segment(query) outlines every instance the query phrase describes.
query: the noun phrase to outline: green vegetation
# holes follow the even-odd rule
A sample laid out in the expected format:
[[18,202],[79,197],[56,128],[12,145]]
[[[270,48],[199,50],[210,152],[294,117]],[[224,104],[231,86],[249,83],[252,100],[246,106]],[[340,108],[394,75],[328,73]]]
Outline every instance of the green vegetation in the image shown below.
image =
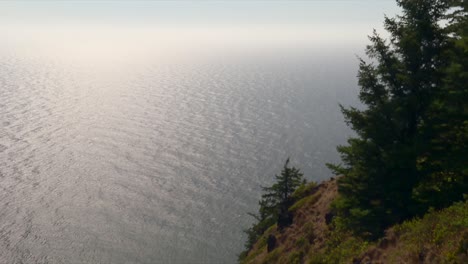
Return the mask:
[[264,219],[273,218],[278,225],[278,228],[282,228],[291,224],[292,220],[288,210],[294,201],[292,196],[298,187],[305,184],[302,173],[298,169],[288,166],[289,162],[289,157],[284,165],[283,169],[280,175],[276,177],[277,182],[270,187],[263,187],[264,193],[260,202],[260,218]]
[[297,201],[308,196],[308,195],[312,193],[317,186],[317,183],[313,182],[308,182],[310,183],[302,184],[296,189],[292,195],[292,199],[295,201]]
[[[450,207],[440,211],[431,211],[421,219],[419,218],[407,221],[390,229],[387,236],[376,242],[370,243],[342,229],[337,229],[330,231],[329,239],[324,250],[320,252],[310,252],[309,263],[313,264],[336,263],[350,263],[355,259],[359,259],[366,251],[370,251],[377,248],[382,251],[387,250],[385,254],[385,263],[401,263],[404,261],[428,263],[466,263],[468,251],[468,202],[459,202]],[[387,245],[391,243],[394,244],[392,248]]]
[[432,210],[423,217],[409,220],[388,229],[385,236],[376,241],[370,242],[354,234],[348,230],[340,223],[338,217],[333,221],[325,236],[325,241],[317,248],[311,244],[306,230],[311,229],[314,223],[308,222],[302,227],[303,235],[296,238],[293,244],[281,244],[271,252],[267,252],[266,245],[266,237],[271,234],[281,236],[275,227],[268,229],[247,257],[240,262],[245,263],[298,263],[321,264],[350,263],[361,261],[368,256],[373,256],[373,262],[388,263],[467,263],[468,259],[468,201],[457,203],[439,211]]
[[[348,140],[348,144],[337,148],[343,164],[327,164],[338,176],[338,194],[333,201],[314,192],[316,185],[300,185],[302,176],[298,170],[288,168],[286,162],[282,175],[277,177],[278,183],[264,190],[257,223],[247,231],[249,238],[246,249],[239,259],[245,263],[347,263],[358,262],[367,257],[388,263],[400,263],[404,261],[419,263],[468,263],[468,117],[468,0],[396,0],[403,12],[395,18],[386,17],[384,25],[389,34],[389,39],[383,39],[376,31],[370,38],[371,43],[366,50],[370,63],[361,59],[358,76],[360,88],[359,98],[364,105],[363,109],[341,107],[346,122],[357,134]],[[280,229],[289,225],[295,213],[321,215],[310,219],[319,220],[324,218],[327,225],[309,222],[295,228],[293,236],[270,229],[268,235],[281,236],[283,243],[270,252],[266,252],[268,241],[264,231],[274,224]],[[260,237],[262,246],[249,253]],[[324,198],[320,209],[313,206],[318,200]],[[330,208],[323,209],[323,204],[327,204]]]
[[400,0],[396,2],[404,9],[401,16],[385,19],[385,28],[390,34],[389,40],[384,40],[375,32],[370,38],[372,44],[367,47],[367,54],[375,63],[361,62],[358,77],[361,88],[359,98],[366,107],[363,111],[356,108],[342,108],[346,121],[358,135],[348,140],[348,146],[339,146],[338,150],[342,157],[343,165],[328,165],[335,173],[344,175],[339,181],[340,197],[334,205],[336,212],[348,229],[369,238],[377,239],[388,226],[425,213],[430,207],[444,208],[456,201],[461,201],[468,188],[468,90],[466,86],[468,82],[467,9],[467,1],[425,0]]
[[[434,254],[434,263],[463,263],[461,258],[467,259],[468,249],[466,246],[468,242],[468,202],[459,202],[450,207],[438,212],[432,210],[421,219],[414,219],[406,222],[393,228],[396,236],[399,237],[400,242],[393,255],[408,257],[432,253]],[[389,261],[391,262],[393,256],[390,256]]]
[[289,211],[293,212],[299,209],[300,208],[304,207],[304,205],[308,204],[315,203],[319,197],[318,195],[310,195],[304,198],[303,198],[292,205],[289,209]]
[[281,174],[275,176],[277,182],[270,187],[263,187],[264,193],[259,203],[259,215],[251,214],[258,222],[244,232],[248,235],[248,239],[245,245],[246,250],[239,255],[240,260],[245,258],[247,253],[267,229],[276,223],[280,229],[288,225],[292,222],[292,216],[288,209],[294,200],[292,197],[297,188],[305,184],[302,173],[294,167],[289,167],[289,157],[285,163]]
[[321,252],[310,252],[310,263],[348,263],[352,262],[352,259],[359,256],[363,253],[368,249],[369,244],[370,243],[359,237],[353,236],[350,232],[343,229],[338,228],[332,230],[327,234],[328,238],[325,244],[325,249]]
[[275,249],[269,253],[268,254],[262,263],[266,263],[264,264],[270,263],[274,263],[280,259],[282,251],[282,248],[277,248]]
[[[262,253],[267,250],[267,237],[276,230],[277,226],[273,225],[269,228],[261,235],[256,244],[256,247],[251,249],[250,251],[246,251],[242,253],[239,257],[239,261],[241,261],[247,263],[251,261],[256,258],[256,257]],[[249,253],[248,255],[247,257],[247,253]]]

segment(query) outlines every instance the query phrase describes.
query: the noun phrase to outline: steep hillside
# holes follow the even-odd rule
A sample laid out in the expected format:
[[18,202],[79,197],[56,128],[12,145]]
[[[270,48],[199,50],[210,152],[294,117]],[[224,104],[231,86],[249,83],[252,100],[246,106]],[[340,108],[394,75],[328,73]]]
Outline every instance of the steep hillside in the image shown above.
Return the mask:
[[300,190],[296,196],[298,201],[289,209],[294,214],[293,224],[280,232],[275,225],[267,230],[241,262],[253,264],[268,263],[386,263],[468,263],[468,202],[458,203],[441,211],[428,213],[421,219],[415,219],[393,227],[387,230],[385,237],[376,242],[370,243],[347,232],[333,227],[332,220],[333,216],[330,212],[330,205],[337,195],[337,187],[336,180],[332,179],[319,185],[311,184]]

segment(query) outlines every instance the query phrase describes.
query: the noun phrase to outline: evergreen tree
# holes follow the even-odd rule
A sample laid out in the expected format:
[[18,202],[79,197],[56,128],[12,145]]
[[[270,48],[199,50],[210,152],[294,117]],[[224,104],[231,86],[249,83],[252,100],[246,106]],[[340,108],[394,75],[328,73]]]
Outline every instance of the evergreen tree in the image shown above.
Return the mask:
[[261,217],[270,217],[275,218],[279,228],[282,228],[289,225],[292,221],[292,216],[290,215],[288,210],[293,201],[291,196],[296,189],[303,183],[303,174],[296,168],[288,166],[289,162],[289,157],[285,163],[281,174],[275,176],[277,182],[270,187],[264,187],[263,189],[266,193],[262,195],[262,198],[259,203],[260,205],[260,211]]
[[439,208],[449,206],[453,201],[460,200],[468,190],[468,67],[468,1],[456,0],[450,2],[451,11],[446,16],[449,25],[444,29],[449,39],[449,47],[444,54],[448,62],[447,67],[441,72],[444,74],[442,84],[432,103],[428,112],[431,119],[431,123],[426,123],[422,128],[424,132],[424,136],[432,140],[425,145],[425,149],[418,162],[418,167],[425,175],[424,179],[415,190],[415,198],[423,205]]
[[259,213],[258,215],[250,213],[258,222],[244,232],[248,235],[245,245],[246,250],[240,254],[239,259],[242,259],[265,231],[274,224],[278,224],[278,228],[283,228],[292,223],[292,216],[288,210],[293,202],[292,195],[299,186],[305,183],[303,179],[303,175],[300,170],[294,167],[289,167],[289,157],[284,165],[280,175],[275,175],[276,181],[271,187],[263,187],[264,194],[261,196],[261,200],[259,202]]
[[[466,83],[459,79],[466,77],[465,59],[453,65],[450,60],[453,56],[447,53],[455,44],[452,36],[443,25],[451,4],[464,3],[464,1],[428,0],[397,0],[398,5],[403,9],[402,15],[395,18],[385,18],[384,27],[390,34],[389,40],[385,40],[375,32],[370,38],[371,43],[365,52],[374,63],[368,63],[361,59],[358,76],[361,89],[359,95],[360,101],[366,106],[364,110],[341,107],[347,124],[357,133],[357,137],[349,139],[347,146],[339,146],[338,149],[344,165],[328,165],[336,173],[345,175],[338,181],[340,197],[335,204],[336,209],[344,221],[346,226],[361,234],[365,233],[373,237],[379,236],[385,227],[423,212],[435,203],[426,199],[426,203],[420,203],[430,192],[428,186],[458,179],[448,190],[456,190],[456,195],[448,200],[453,201],[462,197],[465,179],[459,173],[463,168],[462,162],[467,160],[459,154],[467,148],[454,146],[461,140],[466,147],[466,101],[461,100],[461,92],[466,99]],[[453,148],[449,155],[432,155],[446,138],[450,138],[449,143]],[[458,171],[452,172],[449,158],[457,158]],[[458,52],[466,52],[466,39],[462,47]],[[466,27],[459,26],[456,30],[466,32]],[[447,95],[451,90],[455,90],[455,94]],[[458,71],[450,76],[447,72]],[[441,175],[447,179],[442,181]],[[464,22],[467,17],[462,15]],[[450,130],[456,127],[456,132]]]

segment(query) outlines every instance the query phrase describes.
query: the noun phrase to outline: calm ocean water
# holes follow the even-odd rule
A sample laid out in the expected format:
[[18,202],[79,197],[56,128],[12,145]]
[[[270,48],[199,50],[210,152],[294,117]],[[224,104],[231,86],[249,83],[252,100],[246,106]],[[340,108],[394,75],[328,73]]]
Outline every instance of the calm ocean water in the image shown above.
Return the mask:
[[288,155],[297,167],[301,168],[308,180],[320,180],[332,176],[323,163],[337,161],[336,145],[344,143],[350,131],[344,123],[337,103],[356,104],[356,80],[357,60],[352,53],[324,53],[318,50],[270,55],[221,56],[203,60],[160,61],[150,58],[127,63],[108,61],[103,65],[90,60],[69,60],[52,56],[36,56],[3,48],[0,55],[0,263],[233,263],[242,249],[245,237],[242,231],[253,222],[246,213],[256,211],[261,186],[270,185]]

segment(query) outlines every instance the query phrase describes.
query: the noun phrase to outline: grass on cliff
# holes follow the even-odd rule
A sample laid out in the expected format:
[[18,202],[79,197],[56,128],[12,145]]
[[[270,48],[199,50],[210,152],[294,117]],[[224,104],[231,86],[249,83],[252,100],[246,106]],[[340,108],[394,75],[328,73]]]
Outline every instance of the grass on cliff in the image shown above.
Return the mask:
[[394,227],[393,230],[398,238],[398,243],[395,249],[390,256],[389,261],[394,263],[403,258],[414,259],[420,259],[424,257],[434,263],[468,263],[468,201],[456,203],[450,207],[439,211],[431,211],[425,215],[422,219],[416,219],[408,221]]
[[416,218],[395,226],[387,230],[387,235],[379,241],[371,243],[338,229],[331,231],[325,249],[321,252],[309,252],[309,264],[330,263],[352,263],[354,259],[360,259],[368,252],[379,250],[380,260],[386,263],[393,263],[412,262],[419,263],[420,261],[434,263],[468,263],[468,202],[460,202],[440,211],[429,211],[423,218]]
[[[375,242],[370,242],[355,236],[341,228],[339,223],[340,219],[335,219],[328,232],[326,240],[321,242],[320,250],[313,246],[307,230],[312,229],[305,226],[313,226],[314,223],[306,223],[302,228],[304,234],[295,238],[294,246],[279,244],[276,249],[268,253],[266,249],[266,238],[271,233],[277,232],[275,226],[268,229],[242,263],[255,263],[259,264],[274,263],[306,263],[310,264],[349,263],[370,256],[373,262],[380,261],[386,263],[419,262],[423,259],[428,263],[468,263],[468,202],[459,202],[440,211],[430,211],[423,217],[407,221],[388,229],[385,237]],[[318,198],[313,195],[305,196],[301,198],[290,210],[294,211]],[[379,252],[373,256],[372,252]]]

